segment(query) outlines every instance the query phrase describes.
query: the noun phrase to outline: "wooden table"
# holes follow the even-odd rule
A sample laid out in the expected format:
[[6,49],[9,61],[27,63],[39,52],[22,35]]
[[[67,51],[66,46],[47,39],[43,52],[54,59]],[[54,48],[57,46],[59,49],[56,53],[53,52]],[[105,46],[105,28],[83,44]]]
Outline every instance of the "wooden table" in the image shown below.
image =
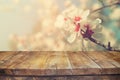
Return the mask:
[[120,53],[118,52],[78,52],[72,52],[56,51],[58,52],[52,51],[33,51],[27,52],[29,51],[19,52],[6,52],[2,51],[1,53],[0,51],[0,80],[120,80]]

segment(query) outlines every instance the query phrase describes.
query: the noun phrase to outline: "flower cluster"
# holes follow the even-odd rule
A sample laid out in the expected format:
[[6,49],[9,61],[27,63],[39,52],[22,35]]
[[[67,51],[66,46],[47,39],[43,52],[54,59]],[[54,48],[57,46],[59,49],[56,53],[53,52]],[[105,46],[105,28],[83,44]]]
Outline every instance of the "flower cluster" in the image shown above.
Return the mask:
[[57,18],[55,25],[56,27],[63,28],[64,30],[69,32],[70,34],[70,35],[67,39],[67,40],[69,43],[73,43],[77,37],[81,37],[82,35],[82,38],[86,38],[86,39],[91,37],[95,37],[96,35],[96,33],[100,33],[102,30],[102,26],[101,28],[99,24],[103,21],[102,20],[98,18],[95,20],[94,21],[89,19],[90,10],[82,10],[74,6],[73,6],[71,7],[66,10],[61,13],[63,14],[60,14]]

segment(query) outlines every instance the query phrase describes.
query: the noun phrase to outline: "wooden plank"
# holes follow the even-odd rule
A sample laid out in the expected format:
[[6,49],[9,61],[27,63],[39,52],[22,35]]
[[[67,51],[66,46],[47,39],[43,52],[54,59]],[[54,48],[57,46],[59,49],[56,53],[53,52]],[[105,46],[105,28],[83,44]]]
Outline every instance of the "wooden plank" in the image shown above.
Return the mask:
[[104,53],[109,53],[107,56],[111,59],[115,60],[116,62],[120,63],[120,52],[111,51],[107,52],[107,51]]
[[3,65],[8,62],[10,61],[8,60],[10,60],[14,57],[20,53],[18,52],[5,52],[4,55],[0,55],[3,56],[3,58],[2,56],[0,61],[3,63],[0,64],[0,68],[3,68],[7,67]]
[[0,80],[120,80],[120,75],[114,76],[110,75],[112,76],[106,76],[108,75],[104,76],[68,76],[62,77],[56,76],[58,77],[53,76],[51,77],[14,77],[16,76],[12,77],[6,77],[8,76],[4,77],[0,77]]
[[[66,57],[64,52],[49,52],[51,53],[47,53],[47,55],[42,55],[42,59],[41,57],[38,61],[39,61],[39,67],[44,70],[42,71],[45,72],[46,75],[61,75],[68,74],[68,75],[71,74],[71,73],[69,69],[71,69],[70,64],[69,62],[68,64],[67,55]],[[36,60],[35,61],[36,63]],[[61,73],[62,71],[62,74]]]
[[[11,58],[10,58],[5,62],[3,62],[5,63],[1,65],[1,68],[14,69],[14,65],[20,64],[19,63],[24,61],[27,57],[29,57],[32,53],[30,55],[30,52],[17,52],[17,56],[15,53],[15,57],[13,54]],[[29,55],[28,56],[28,54],[29,54]]]
[[[94,51],[96,52],[87,52],[86,55],[87,55],[92,59],[100,66],[101,66],[101,73],[104,74],[120,74],[120,68],[118,68],[115,66],[110,62],[112,60],[108,58],[110,57],[105,56],[104,53],[105,52],[100,52]],[[115,62],[114,60],[113,62]]]
[[[33,61],[38,57],[40,53],[35,51],[33,52],[26,54],[30,56],[26,57],[25,57],[21,60],[25,60],[23,61],[17,65],[13,66],[15,68],[13,72],[14,72],[14,75],[35,75],[35,72],[39,70],[41,68],[39,67],[36,68],[36,66],[35,68],[36,64],[33,64],[32,61]],[[33,66],[31,69],[32,64]],[[36,72],[36,74],[37,74],[37,73]]]
[[100,74],[100,70],[99,72],[100,67],[101,66],[99,66],[92,60],[87,56],[81,52],[70,52],[69,54],[68,52],[69,59],[71,63],[72,67],[72,73],[75,75],[81,75],[94,74]]
[[48,61],[52,62],[52,63],[56,64],[57,74],[55,75],[67,75],[65,74],[70,75],[72,75],[72,67],[69,60],[66,52],[56,52],[52,55],[55,55],[53,59],[51,56],[51,59],[50,57]]
[[[120,57],[120,52],[116,52],[116,51],[106,51],[107,53],[113,54],[114,56],[116,56],[116,57]],[[105,52],[105,51],[104,51]]]
[[2,51],[4,52],[0,52],[0,68],[1,66],[1,65],[7,61],[7,60],[12,58],[13,56],[17,55],[18,52],[6,52]]
[[[120,58],[115,54],[117,53],[111,53],[111,52],[107,54],[106,52],[70,52],[54,52],[56,51],[48,52],[49,51],[44,52],[40,51],[36,51],[30,52],[25,51],[23,52],[14,52],[9,54],[9,52],[5,52],[5,54],[1,53],[0,58],[2,60],[6,60],[6,62],[2,63],[0,66],[0,75],[5,75],[3,74],[18,76],[16,75],[23,76],[54,76],[71,75],[71,76],[78,75],[86,76],[89,75],[108,74],[120,74],[120,66],[119,60],[116,60]],[[62,77],[62,79],[67,79],[64,77]],[[4,57],[4,58],[2,57],[3,55]],[[113,59],[112,57],[113,55]]]
[[[26,69],[27,74],[23,74],[25,75],[29,74],[30,75],[34,75],[34,74],[38,75],[42,75],[40,76],[45,75],[55,75],[56,73],[56,66],[54,65],[49,61],[48,61],[51,56],[52,53],[53,55],[53,52],[38,52],[38,54],[34,57],[32,58],[34,59],[29,59],[29,63],[29,66],[27,70]],[[28,65],[27,63],[28,63],[28,62],[24,62],[23,64],[22,62],[21,67],[24,63],[25,66],[24,66],[25,68],[27,64]]]
[[53,63],[47,60],[52,56],[50,55],[54,53],[48,52],[36,52],[38,53],[34,52],[30,53],[29,52],[27,53],[23,52],[25,53],[20,53],[20,54],[14,57],[3,65],[1,66],[5,66],[3,67],[7,69],[4,70],[5,74],[14,75],[12,74],[17,75],[35,75],[35,74],[43,76],[41,75],[52,75],[56,74],[56,67],[52,64]]
[[13,66],[11,66],[15,68],[13,72],[14,72],[14,75],[42,75],[40,76],[45,75],[52,74],[50,75],[56,74],[55,71],[56,71],[56,67],[52,66],[51,67],[49,66],[48,68],[47,61],[50,56],[50,53],[46,52],[33,52],[30,54],[29,53],[25,56],[29,55],[28,57],[24,58],[24,62],[21,63],[17,65]]
[[108,51],[104,52],[103,56],[104,54],[106,57],[107,58],[108,58],[109,63],[110,63],[119,68],[120,68],[120,53],[116,52],[106,52]]
[[[53,55],[54,53],[55,52],[52,53],[48,53],[47,52],[48,56],[45,60],[45,65],[43,64],[42,66],[40,63],[41,67],[42,68],[43,68],[45,72],[46,75],[56,75],[57,74],[56,69],[56,64],[54,60],[54,58],[57,56]],[[44,56],[45,56],[45,55],[44,54]],[[51,60],[50,61],[50,59],[51,59]],[[52,63],[52,61],[53,61],[53,62]]]
[[115,66],[110,63],[109,62],[110,58],[109,60],[104,54],[104,52],[90,52],[86,53],[90,58],[94,60],[97,64],[103,68],[117,68]]
[[112,76],[113,75],[109,76],[105,75],[107,76],[99,76],[101,80],[120,80],[120,75]]
[[[11,54],[14,54],[10,52],[0,52],[0,60],[2,60],[11,55]],[[15,52],[14,52],[15,53]]]
[[[9,58],[8,61],[3,64],[2,63],[2,68],[4,71],[3,75],[4,74],[9,75],[15,75],[19,73],[19,72],[23,72],[21,73],[26,72],[27,75],[27,67],[26,65],[25,69],[22,69],[21,65],[19,68],[14,67],[17,65],[23,62],[28,59],[33,55],[35,55],[31,52],[21,52],[23,53],[18,53],[18,55],[12,57],[9,61]],[[27,64],[27,63],[26,62],[26,64]],[[23,66],[24,66],[24,65],[23,64]],[[20,75],[21,75],[21,74],[20,73]]]
[[[33,61],[37,59],[37,56],[38,58],[40,53],[38,52],[33,51],[35,52],[27,53],[28,54],[21,59],[22,60],[24,60],[22,62],[17,65],[13,66],[15,69],[31,69],[31,67],[32,65],[33,67],[32,68],[35,69],[36,69],[35,65],[37,64],[33,64],[32,60]],[[27,56],[28,55],[30,56]],[[38,68],[39,68],[39,67],[38,66]]]

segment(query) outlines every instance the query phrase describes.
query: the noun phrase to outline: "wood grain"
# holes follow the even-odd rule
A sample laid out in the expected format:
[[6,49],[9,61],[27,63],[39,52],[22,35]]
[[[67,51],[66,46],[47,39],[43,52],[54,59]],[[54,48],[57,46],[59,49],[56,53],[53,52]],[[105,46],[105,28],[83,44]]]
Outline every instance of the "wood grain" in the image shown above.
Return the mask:
[[[87,55],[95,62],[101,67],[101,74],[120,74],[120,68],[119,65],[120,67],[120,62],[117,62],[111,58],[105,55],[105,54],[109,54],[110,53],[100,52],[87,52],[86,55]],[[118,55],[119,55],[119,54],[118,53]],[[116,68],[116,66],[117,66],[117,67]]]
[[[53,51],[49,52],[51,51],[30,51],[8,52],[2,52],[4,51],[0,52],[0,80],[89,80],[110,80],[111,77],[111,80],[118,80],[120,79],[119,75],[120,77],[120,53],[118,52],[106,52],[104,51],[100,52],[94,51],[96,52],[75,52]],[[118,75],[117,76],[113,76],[116,75]]]
[[82,75],[87,74],[100,74],[100,73],[99,69],[100,71],[100,66],[98,65],[91,59],[82,52],[73,52],[75,53],[72,52],[68,54],[69,59],[71,63],[73,69],[72,70],[72,71],[74,75],[79,75],[77,74],[81,75],[84,74]]
[[71,76],[67,77],[69,76],[63,77],[1,77],[0,75],[0,80],[120,80],[120,76]]

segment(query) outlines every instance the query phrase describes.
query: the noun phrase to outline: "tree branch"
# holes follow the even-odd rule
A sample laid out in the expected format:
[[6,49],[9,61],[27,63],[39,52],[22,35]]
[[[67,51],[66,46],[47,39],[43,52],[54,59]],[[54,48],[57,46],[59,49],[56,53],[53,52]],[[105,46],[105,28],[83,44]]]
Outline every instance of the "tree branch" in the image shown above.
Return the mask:
[[[103,47],[104,48],[109,51],[113,51],[120,52],[120,50],[114,49],[116,48],[111,47],[110,43],[109,41],[107,46],[99,42],[95,39],[90,36],[91,37],[87,37],[89,40],[98,45]],[[91,11],[91,13],[94,13],[105,8],[106,8],[116,5],[120,5],[120,1],[113,3],[109,5],[105,5],[102,7]]]
[[90,30],[88,26],[85,32],[82,28],[81,31],[82,33],[81,34],[83,38],[87,38],[88,39],[94,43],[104,48],[109,51],[113,51],[120,52],[120,50],[118,50],[112,47],[111,46],[110,42],[108,42],[108,45],[105,45],[102,43],[93,38],[92,36],[93,32],[92,34],[88,33],[92,30],[91,29]]
[[120,1],[117,2],[109,5],[105,5],[102,7],[91,11],[91,13],[93,13],[103,9],[106,8],[116,5],[120,5]]
[[116,48],[111,47],[110,43],[109,41],[107,46],[99,42],[93,38],[92,37],[88,37],[89,40],[98,45],[104,48],[109,51],[113,51],[120,52],[120,50],[114,49]]

